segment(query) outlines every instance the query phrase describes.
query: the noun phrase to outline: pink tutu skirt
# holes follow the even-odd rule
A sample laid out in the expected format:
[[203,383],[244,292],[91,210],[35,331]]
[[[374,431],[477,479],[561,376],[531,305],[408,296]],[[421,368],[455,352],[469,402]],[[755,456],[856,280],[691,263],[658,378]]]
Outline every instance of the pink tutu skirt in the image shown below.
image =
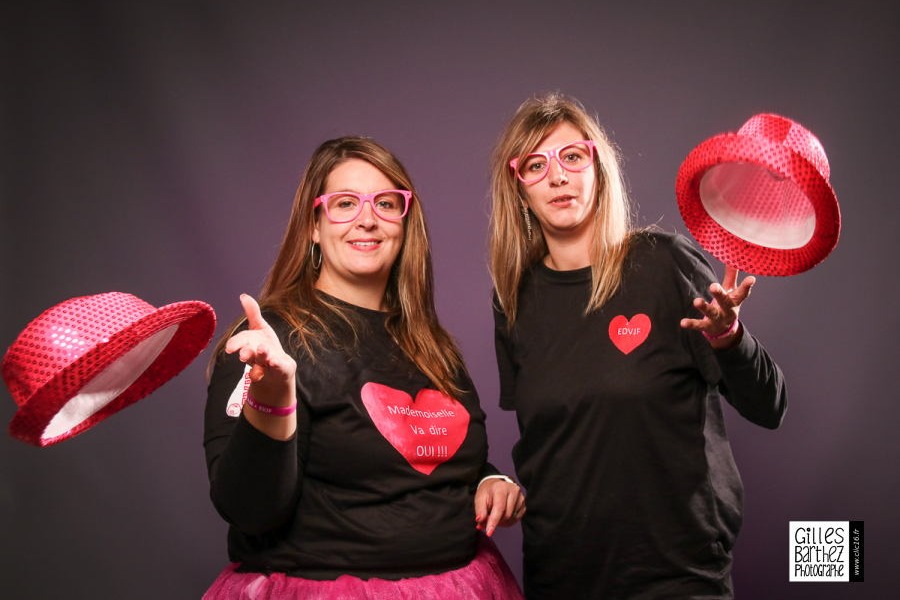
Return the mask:
[[440,574],[395,580],[373,578],[366,580],[345,574],[334,580],[319,581],[289,576],[281,573],[266,575],[258,573],[240,573],[235,571],[237,565],[233,564],[223,570],[201,600],[282,600],[293,599],[316,600],[355,600],[359,599],[384,600],[522,600],[524,595],[508,566],[492,541],[483,537],[475,558],[466,566]]

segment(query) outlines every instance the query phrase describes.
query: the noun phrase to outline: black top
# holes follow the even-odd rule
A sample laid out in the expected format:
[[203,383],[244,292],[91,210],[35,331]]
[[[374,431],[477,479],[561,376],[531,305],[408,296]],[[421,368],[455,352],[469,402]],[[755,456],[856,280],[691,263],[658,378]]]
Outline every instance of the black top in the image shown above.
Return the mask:
[[512,452],[518,476],[527,490],[528,511],[523,522],[527,598],[685,598],[730,596],[730,552],[741,524],[742,485],[725,432],[720,403],[720,392],[746,418],[765,427],[778,427],[786,407],[786,394],[781,371],[746,328],[736,348],[714,352],[700,333],[680,328],[680,318],[699,315],[691,304],[694,297],[705,296],[715,277],[706,260],[681,236],[645,232],[636,237],[629,252],[620,289],[599,311],[583,316],[590,294],[591,268],[559,273],[539,264],[527,273],[520,290],[518,319],[510,332],[503,314],[496,310],[496,347],[501,383],[501,407],[516,411],[521,435]]
[[[300,348],[291,351],[297,362],[298,432],[291,440],[280,442],[260,433],[240,415],[245,367],[231,354],[216,366],[209,385],[205,422],[205,444],[213,504],[229,524],[228,555],[243,571],[278,572],[313,579],[334,579],[343,574],[391,579],[442,572],[465,565],[474,557],[476,546],[473,499],[474,488],[481,477],[497,471],[486,463],[487,449],[485,418],[469,375],[461,372],[458,379],[465,392],[458,400],[442,395],[404,355],[385,328],[386,314],[357,307],[327,297],[350,312],[362,331],[356,345],[348,328],[336,326],[337,340],[316,351],[314,360]],[[286,326],[277,316],[265,315],[286,349],[290,347]]]

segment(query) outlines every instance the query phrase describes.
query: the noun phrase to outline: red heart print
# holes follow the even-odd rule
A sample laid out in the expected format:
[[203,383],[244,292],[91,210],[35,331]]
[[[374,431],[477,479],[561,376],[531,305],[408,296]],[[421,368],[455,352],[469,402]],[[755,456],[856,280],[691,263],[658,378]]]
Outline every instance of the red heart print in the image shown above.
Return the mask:
[[436,467],[453,457],[466,437],[470,416],[464,406],[452,398],[434,389],[423,389],[418,392],[414,402],[409,394],[385,385],[369,382],[361,388],[362,400],[377,429],[385,438],[407,461],[414,469],[429,476]]
[[623,315],[619,315],[613,318],[610,322],[608,332],[613,343],[623,354],[627,355],[644,342],[647,338],[651,329],[651,320],[646,314],[640,313],[635,315],[629,320]]

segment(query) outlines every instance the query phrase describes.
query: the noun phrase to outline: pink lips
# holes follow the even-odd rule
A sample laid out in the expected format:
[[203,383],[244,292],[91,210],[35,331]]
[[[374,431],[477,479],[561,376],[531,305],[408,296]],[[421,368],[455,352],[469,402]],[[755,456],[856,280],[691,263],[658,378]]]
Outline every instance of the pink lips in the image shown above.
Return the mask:
[[574,200],[576,197],[566,194],[568,195],[561,195],[551,199],[549,204],[553,204],[560,205],[558,204],[568,203]]
[[356,250],[365,252],[374,250],[378,248],[381,244],[381,240],[375,239],[356,239],[348,242],[351,246],[353,248]]

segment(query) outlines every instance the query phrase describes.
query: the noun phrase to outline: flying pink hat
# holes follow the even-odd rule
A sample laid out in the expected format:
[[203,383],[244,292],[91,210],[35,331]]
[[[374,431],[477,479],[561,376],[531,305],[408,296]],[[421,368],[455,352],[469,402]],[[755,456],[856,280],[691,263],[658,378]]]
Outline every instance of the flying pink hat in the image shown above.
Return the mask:
[[681,215],[688,229],[700,245],[721,261],[740,270],[759,275],[785,276],[798,274],[814,267],[828,256],[838,243],[841,217],[836,196],[829,182],[830,168],[822,145],[810,131],[794,121],[776,114],[756,114],[735,133],[720,134],[701,143],[689,153],[679,169],[676,181],[676,194]]
[[156,308],[129,293],[112,292],[69,299],[45,311],[28,324],[9,348],[0,365],[4,381],[19,407],[8,428],[14,438],[40,446],[48,446],[73,437],[151,393],[189,365],[208,344],[214,332],[216,320],[212,307],[200,301],[179,302]]

